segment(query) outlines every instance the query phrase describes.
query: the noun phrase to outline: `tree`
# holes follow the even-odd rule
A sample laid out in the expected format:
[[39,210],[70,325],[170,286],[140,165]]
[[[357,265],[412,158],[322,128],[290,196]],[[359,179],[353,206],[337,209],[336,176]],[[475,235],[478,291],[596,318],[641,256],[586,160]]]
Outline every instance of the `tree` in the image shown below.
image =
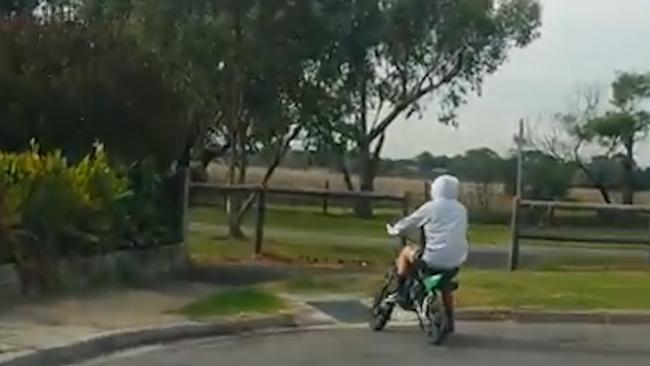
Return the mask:
[[[442,113],[441,122],[454,123],[454,109],[459,106],[470,91],[479,91],[485,77],[498,69],[512,48],[527,46],[537,35],[537,29],[540,24],[540,5],[534,0],[481,1],[465,0],[435,1],[376,0],[358,0],[348,2],[348,9],[338,21],[344,29],[340,34],[338,55],[342,60],[341,91],[345,104],[345,117],[334,129],[350,140],[337,146],[352,146],[360,160],[359,191],[373,191],[378,164],[388,128],[400,117],[408,118],[420,112],[425,98],[438,92],[441,96]],[[370,201],[364,200],[357,206],[357,213],[364,218],[372,215]]]
[[160,65],[152,54],[136,47],[130,38],[113,29],[71,22],[66,23],[52,22],[46,23],[18,20],[5,20],[0,25],[0,149],[18,151],[27,149],[32,138],[36,139],[44,150],[62,149],[66,156],[74,160],[82,157],[97,140],[103,141],[112,158],[126,164],[153,157],[165,168],[180,155],[186,127],[181,116],[183,108],[182,100],[171,84],[164,78]]
[[612,84],[612,95],[611,104],[615,109],[589,120],[585,127],[586,132],[590,138],[594,139],[602,146],[612,153],[623,152],[623,156],[620,159],[624,176],[622,189],[624,204],[632,204],[634,200],[634,171],[636,167],[634,154],[637,142],[646,138],[650,127],[650,112],[641,109],[641,103],[646,99],[650,98],[650,74],[620,73]]
[[428,175],[430,174],[432,170],[436,168],[436,164],[437,162],[435,158],[430,152],[426,151],[421,153],[414,158],[418,167],[418,169],[421,174]]
[[0,2],[0,16],[11,17],[24,14],[28,14],[32,12],[39,4],[39,0],[4,0]]
[[[526,198],[544,200],[558,200],[566,197],[573,181],[576,171],[576,163],[564,161],[543,151],[532,149],[523,151],[523,193]],[[504,163],[504,169],[503,176],[507,192],[514,194],[516,183],[517,156],[513,153]]]
[[538,151],[529,151],[525,153],[524,162],[524,187],[526,198],[545,200],[555,200],[565,198],[571,185],[575,172],[575,166]]
[[531,133],[528,139],[536,148],[544,153],[553,157],[557,160],[570,162],[576,165],[582,174],[591,185],[597,189],[605,203],[612,203],[609,191],[610,187],[605,176],[599,174],[598,165],[594,164],[592,158],[593,152],[602,153],[605,159],[609,159],[608,151],[603,151],[592,144],[593,134],[589,132],[588,125],[600,113],[601,105],[601,96],[597,85],[588,85],[578,89],[570,102],[570,107],[568,111],[556,114],[553,119],[553,125],[550,132],[541,134]]
[[621,167],[620,160],[620,156],[599,155],[592,157],[592,158],[588,165],[589,170],[591,171],[596,180],[609,189],[618,189],[622,188],[624,176]]
[[[197,150],[203,150],[206,136],[217,136],[225,142],[215,155],[221,152],[228,154],[228,184],[244,184],[251,156],[263,150],[272,154],[267,172],[260,183],[265,186],[292,142],[309,128],[313,131],[323,118],[329,118],[327,103],[334,94],[331,86],[339,67],[331,62],[337,39],[330,34],[338,28],[336,20],[340,13],[341,0],[310,0],[295,2],[279,0],[202,0],[190,1],[162,0],[94,0],[83,10],[87,17],[116,19],[138,36],[143,44],[156,50],[169,64],[169,71],[187,94],[192,108],[187,112],[196,127],[195,138]],[[252,202],[252,195],[242,203],[238,196],[231,196],[228,202],[230,234],[235,237],[243,237],[240,227],[245,212]],[[210,160],[209,155],[202,163],[206,166]]]
[[645,190],[650,190],[650,168],[647,167],[643,169],[637,169],[635,173],[635,188],[640,191]]
[[82,0],[0,0],[0,18],[20,18],[37,20],[42,22],[61,21],[72,21],[76,19],[77,9]]
[[454,158],[451,163],[451,170],[464,181],[476,183],[473,191],[480,207],[486,211],[490,209],[491,201],[495,194],[495,183],[501,181],[501,176],[503,161],[497,153],[488,148],[480,148],[476,149],[468,150],[464,155]]

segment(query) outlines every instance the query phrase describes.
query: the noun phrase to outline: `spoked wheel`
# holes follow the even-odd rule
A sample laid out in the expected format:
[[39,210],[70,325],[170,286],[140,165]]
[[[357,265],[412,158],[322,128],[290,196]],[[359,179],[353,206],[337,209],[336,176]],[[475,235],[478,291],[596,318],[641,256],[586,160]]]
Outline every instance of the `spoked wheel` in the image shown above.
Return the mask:
[[431,343],[435,345],[442,345],[449,334],[448,319],[442,302],[439,298],[437,294],[430,294],[425,301],[426,301],[426,315],[427,313],[426,330],[427,334]]
[[369,326],[374,331],[379,331],[383,330],[390,319],[395,305],[395,301],[389,301],[388,297],[397,290],[397,277],[394,269],[391,269],[387,275],[384,284],[378,293],[374,297],[370,312]]

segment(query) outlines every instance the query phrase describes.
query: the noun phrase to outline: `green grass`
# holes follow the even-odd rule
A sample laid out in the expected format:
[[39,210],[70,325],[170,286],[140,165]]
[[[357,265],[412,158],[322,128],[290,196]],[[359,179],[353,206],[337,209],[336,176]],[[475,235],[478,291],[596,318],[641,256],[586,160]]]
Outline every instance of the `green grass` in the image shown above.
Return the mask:
[[[396,247],[376,243],[353,242],[341,242],[336,238],[314,235],[303,237],[284,238],[267,235],[263,247],[263,258],[283,263],[305,265],[340,265],[357,268],[364,267],[382,269],[391,261],[394,256]],[[530,269],[554,271],[598,270],[643,270],[648,267],[646,255],[620,255],[614,256],[601,253],[578,253],[574,252],[566,255],[550,254],[542,258]],[[240,241],[217,235],[213,232],[199,231],[191,231],[188,242],[191,256],[194,261],[206,264],[213,263],[249,261],[252,257],[253,251],[253,244],[250,240]]]
[[549,255],[540,259],[540,261],[532,269],[536,270],[564,272],[581,271],[644,271],[649,268],[648,261],[646,256],[639,256],[619,255],[615,256],[601,253],[597,254],[588,252],[582,255],[573,253],[566,255]]
[[490,245],[495,246],[506,245],[510,240],[510,234],[509,227],[504,225],[475,224],[471,224],[468,233],[471,245]]
[[[384,226],[386,222],[392,221],[399,217],[388,214],[378,215],[371,220],[360,219],[353,216],[341,213],[340,214],[324,215],[318,212],[306,210],[298,208],[269,208],[266,217],[266,226],[273,227],[306,231],[318,231],[352,235],[360,235],[378,237],[385,235]],[[225,224],[227,221],[225,212],[221,209],[213,207],[200,207],[194,208],[190,211],[190,221],[197,222],[215,224]],[[252,226],[253,220],[250,216],[245,219],[245,226]]]
[[383,277],[378,272],[373,274],[339,275],[329,275],[325,274],[319,275],[302,275],[280,283],[271,285],[271,288],[277,291],[299,294],[314,294],[327,293],[358,294],[370,296],[373,292],[377,290],[383,281]]
[[[324,215],[317,211],[306,209],[302,207],[295,208],[277,208],[269,209],[266,218],[266,228],[290,229],[307,232],[357,236],[367,238],[387,238],[385,231],[385,223],[394,221],[398,216],[386,210],[377,212],[375,218],[368,220],[360,219],[351,215],[342,213],[334,215]],[[507,226],[499,225],[471,224],[469,232],[470,241],[475,245],[500,245],[509,242],[509,230]],[[190,210],[190,221],[200,223],[218,225],[226,225],[226,216],[222,209],[211,207],[197,207]],[[251,227],[251,221],[248,217],[244,226]]]
[[184,307],[180,312],[191,318],[201,318],[217,316],[225,316],[243,314],[270,314],[279,312],[285,308],[285,303],[277,296],[264,290],[253,288],[243,288],[239,289],[232,289],[220,291],[196,301]]
[[629,309],[633,310],[650,309],[650,292],[646,289],[650,288],[650,273],[642,271],[634,272],[537,272],[525,271],[513,273],[494,271],[466,271],[461,274],[461,288],[458,295],[459,306],[464,307],[484,306],[502,308],[553,309],[564,310]]
[[[463,270],[460,276],[460,288],[456,296],[459,307],[483,307],[505,309],[576,310],[612,310],[616,309],[635,310],[650,310],[650,273],[642,271],[632,272],[536,272],[528,271],[516,272]],[[273,290],[302,294],[311,294],[354,293],[364,297],[372,295],[379,287],[382,281],[381,272],[376,274],[303,276],[273,285]]]
[[[342,265],[350,264],[357,266],[365,265],[370,266],[382,266],[389,262],[393,255],[393,249],[388,246],[350,245],[327,242],[296,240],[284,240],[278,241],[271,239],[266,239],[263,246],[263,256],[279,262],[303,264]],[[239,241],[222,237],[218,237],[204,232],[192,232],[188,241],[191,258],[200,263],[236,262],[249,260],[252,256],[253,250],[253,244],[249,241]]]

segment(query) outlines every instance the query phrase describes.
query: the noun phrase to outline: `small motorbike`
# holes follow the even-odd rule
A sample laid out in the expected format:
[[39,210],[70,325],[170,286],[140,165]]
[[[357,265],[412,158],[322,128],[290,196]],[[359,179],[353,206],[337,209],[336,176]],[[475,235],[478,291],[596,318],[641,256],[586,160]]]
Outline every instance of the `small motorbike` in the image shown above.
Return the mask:
[[391,318],[394,308],[398,305],[407,311],[411,311],[416,314],[420,328],[426,333],[431,343],[435,345],[442,345],[447,338],[454,325],[450,323],[454,319],[449,319],[441,295],[444,286],[444,291],[455,291],[458,287],[458,282],[454,281],[443,282],[443,273],[428,268],[424,262],[417,261],[406,284],[406,296],[398,296],[398,286],[397,269],[394,263],[389,268],[382,286],[375,296],[371,307],[369,324],[372,331],[380,331],[384,329]]

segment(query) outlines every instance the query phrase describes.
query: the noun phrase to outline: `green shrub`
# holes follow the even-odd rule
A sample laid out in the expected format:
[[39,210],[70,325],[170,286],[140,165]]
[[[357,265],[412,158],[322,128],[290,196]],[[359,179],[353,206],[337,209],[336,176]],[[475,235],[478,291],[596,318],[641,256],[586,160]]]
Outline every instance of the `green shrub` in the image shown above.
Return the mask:
[[127,202],[131,195],[127,178],[111,167],[102,145],[96,144],[91,153],[76,164],[69,164],[59,151],[42,153],[33,141],[30,150],[23,153],[0,153],[0,190],[2,194],[3,225],[7,234],[0,242],[13,258],[19,270],[27,268],[36,268],[42,281],[56,278],[56,260],[62,256],[87,255],[109,251],[120,245],[127,232],[128,217]]

